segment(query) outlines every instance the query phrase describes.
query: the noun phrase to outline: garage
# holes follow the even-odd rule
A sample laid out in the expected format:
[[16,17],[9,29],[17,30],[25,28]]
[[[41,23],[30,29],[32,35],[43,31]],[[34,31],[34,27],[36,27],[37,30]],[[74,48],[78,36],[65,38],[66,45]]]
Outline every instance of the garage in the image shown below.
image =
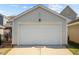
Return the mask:
[[[61,37],[60,32],[62,35],[61,29],[62,31],[61,25],[57,24],[21,24],[19,27],[19,34],[18,32],[19,36],[19,41],[20,39],[19,43],[22,45],[50,45],[54,44],[52,45],[56,44],[60,44],[61,43],[61,39],[60,41]],[[58,29],[59,29],[59,30],[58,31]]]
[[28,10],[27,10],[13,18],[12,21],[12,44],[15,45],[67,45],[67,21],[68,19],[52,10],[42,5],[37,5],[32,8]]

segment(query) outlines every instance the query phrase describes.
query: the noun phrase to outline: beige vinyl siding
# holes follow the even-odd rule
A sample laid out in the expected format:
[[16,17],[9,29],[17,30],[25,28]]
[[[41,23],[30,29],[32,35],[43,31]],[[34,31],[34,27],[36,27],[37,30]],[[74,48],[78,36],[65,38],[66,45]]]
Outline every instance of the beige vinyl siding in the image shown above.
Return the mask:
[[69,31],[69,36],[70,40],[76,43],[79,43],[79,24],[75,24],[77,25],[69,26],[69,30],[68,33]]

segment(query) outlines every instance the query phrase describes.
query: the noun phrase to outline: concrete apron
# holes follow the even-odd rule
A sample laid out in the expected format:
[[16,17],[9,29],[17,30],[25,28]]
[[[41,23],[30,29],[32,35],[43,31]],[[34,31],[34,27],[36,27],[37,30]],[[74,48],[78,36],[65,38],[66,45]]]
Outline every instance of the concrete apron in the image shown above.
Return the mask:
[[64,46],[16,46],[9,52],[8,53],[7,55],[74,55]]

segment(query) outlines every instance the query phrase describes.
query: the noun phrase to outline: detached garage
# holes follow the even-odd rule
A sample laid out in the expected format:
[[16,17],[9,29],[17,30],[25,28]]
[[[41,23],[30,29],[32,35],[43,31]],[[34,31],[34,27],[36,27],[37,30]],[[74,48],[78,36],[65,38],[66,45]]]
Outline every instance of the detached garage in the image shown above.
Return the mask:
[[15,45],[67,45],[67,28],[66,24],[67,26],[67,21],[68,19],[54,11],[49,9],[49,8],[46,7],[42,5],[38,5],[34,7],[18,15],[14,18],[13,17],[12,26],[12,44]]

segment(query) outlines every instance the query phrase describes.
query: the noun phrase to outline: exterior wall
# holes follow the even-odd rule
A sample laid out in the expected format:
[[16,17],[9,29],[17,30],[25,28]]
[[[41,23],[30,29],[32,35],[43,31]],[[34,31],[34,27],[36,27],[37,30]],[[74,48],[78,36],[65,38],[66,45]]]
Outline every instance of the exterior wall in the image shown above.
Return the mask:
[[0,25],[5,25],[7,23],[8,19],[6,18],[7,17],[0,14]]
[[0,34],[3,35],[3,30],[4,29],[0,28]]
[[61,23],[63,24],[62,27],[62,41],[63,39],[62,43],[67,45],[68,43],[67,35],[68,37],[67,32],[68,28],[66,22]]
[[2,38],[4,37],[3,34],[3,28],[0,28],[0,30],[1,40],[5,40]]
[[19,23],[39,23],[39,17],[41,19],[41,23],[60,23],[62,26],[62,44],[67,44],[67,42],[66,35],[67,37],[66,28],[66,20],[62,18],[47,11],[41,8],[39,8],[37,9],[32,11],[20,17],[15,20],[14,21],[12,25],[12,44],[18,44],[16,43],[20,40],[16,40],[18,39],[17,36],[18,38],[17,32],[18,34],[18,27]]
[[0,25],[5,25],[7,23],[8,19],[4,16],[0,14]]
[[3,25],[5,25],[8,26],[6,25],[8,20],[7,17],[4,16],[3,21]]
[[0,25],[3,25],[3,15],[0,14]]
[[79,44],[79,24],[75,25],[69,26],[69,31],[68,32],[70,41],[72,41]]

